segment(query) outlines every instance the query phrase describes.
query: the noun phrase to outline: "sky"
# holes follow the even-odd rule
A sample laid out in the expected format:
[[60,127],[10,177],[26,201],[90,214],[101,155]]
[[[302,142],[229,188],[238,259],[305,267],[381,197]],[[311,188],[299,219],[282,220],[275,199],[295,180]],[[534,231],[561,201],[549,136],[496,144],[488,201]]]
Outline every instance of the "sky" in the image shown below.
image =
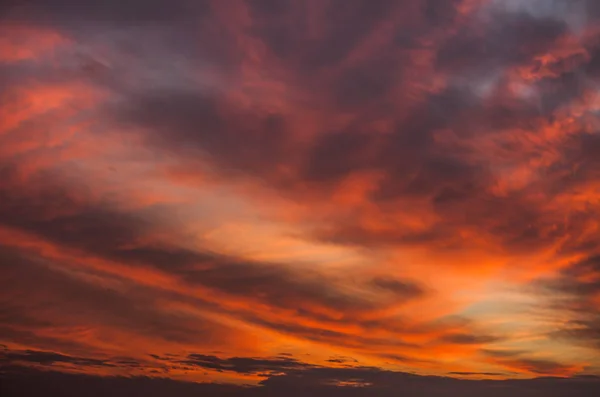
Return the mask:
[[30,378],[62,388],[62,393],[108,386],[121,393],[134,388],[218,395],[267,396],[313,388],[314,395],[382,395],[398,388],[442,396],[511,392],[511,396],[593,393],[600,383],[600,1],[586,0],[11,0],[0,5],[0,365],[16,390],[31,386]]

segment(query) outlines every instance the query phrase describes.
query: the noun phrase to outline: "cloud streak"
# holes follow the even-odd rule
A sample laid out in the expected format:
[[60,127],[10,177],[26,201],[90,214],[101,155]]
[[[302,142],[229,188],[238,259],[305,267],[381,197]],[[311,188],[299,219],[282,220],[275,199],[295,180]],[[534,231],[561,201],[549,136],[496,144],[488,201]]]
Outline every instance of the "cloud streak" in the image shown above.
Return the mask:
[[[0,8],[0,336],[5,360],[24,366],[80,373],[78,382],[103,383],[90,375],[168,377],[174,381],[110,378],[111,387],[160,386],[196,390],[189,382],[246,384],[253,388],[224,390],[249,395],[314,388],[316,394],[357,393],[396,387],[431,388],[432,396],[447,384],[459,391],[523,389],[520,379],[555,375],[569,380],[532,379],[528,385],[543,390],[585,384],[598,374],[600,178],[598,7],[595,2],[462,0],[350,1],[109,1],[87,6],[71,0],[10,2]],[[516,379],[476,384],[444,377]],[[64,381],[73,375],[36,375]]]

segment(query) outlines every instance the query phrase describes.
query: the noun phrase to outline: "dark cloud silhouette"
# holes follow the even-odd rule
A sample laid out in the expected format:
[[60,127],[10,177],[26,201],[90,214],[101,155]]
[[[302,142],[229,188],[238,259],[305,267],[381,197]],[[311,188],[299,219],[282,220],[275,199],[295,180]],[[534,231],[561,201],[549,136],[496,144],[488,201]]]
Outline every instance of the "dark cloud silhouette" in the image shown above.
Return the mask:
[[74,357],[52,352],[26,350],[24,351],[11,351],[0,353],[0,358],[10,363],[15,362],[24,362],[45,365],[51,365],[57,363],[67,363],[83,367],[94,366],[106,366],[110,367],[115,366],[106,360],[102,360],[90,358]]
[[599,391],[600,381],[597,377],[578,377],[570,379],[552,378],[544,378],[525,380],[491,380],[479,381],[459,380],[450,378],[412,375],[404,373],[384,371],[372,368],[338,369],[318,369],[302,370],[292,374],[273,376],[262,382],[262,386],[250,387],[204,383],[192,383],[161,378],[139,377],[100,377],[89,375],[44,372],[18,367],[11,367],[3,371],[2,388],[4,396],[41,396],[52,395],[68,397],[84,394],[94,397],[108,394],[116,396],[135,394],[160,397],[173,395],[184,396],[200,395],[209,396],[227,396],[256,397],[281,395],[298,396],[308,395],[319,396],[367,396],[371,395],[394,396],[400,391],[408,397],[425,395],[435,397],[442,397],[460,395],[469,397],[484,394],[494,397],[509,395],[517,397],[543,396],[560,397],[567,395],[577,397],[593,397]]
[[486,372],[464,372],[456,371],[454,372],[450,372],[449,375],[471,376],[507,376],[507,374],[506,373]]
[[359,362],[355,359],[351,357],[340,356],[336,356],[328,359],[327,362],[341,364],[357,363]]
[[315,367],[312,365],[301,362],[291,357],[258,358],[240,357],[233,357],[225,359],[210,355],[196,354],[189,354],[186,359],[177,362],[190,366],[200,367],[222,371],[229,371],[246,374],[259,374],[284,373],[290,371],[295,371]]
[[102,377],[91,375],[62,373],[50,371],[39,371],[22,367],[12,366],[3,368],[0,389],[3,395],[10,396],[53,396],[72,397],[79,396],[83,394],[91,396],[104,396],[108,394],[115,396],[143,395],[159,397],[175,395],[184,396],[202,395],[211,396],[220,396],[243,390],[244,389],[237,386],[183,382],[162,378],[138,377]]

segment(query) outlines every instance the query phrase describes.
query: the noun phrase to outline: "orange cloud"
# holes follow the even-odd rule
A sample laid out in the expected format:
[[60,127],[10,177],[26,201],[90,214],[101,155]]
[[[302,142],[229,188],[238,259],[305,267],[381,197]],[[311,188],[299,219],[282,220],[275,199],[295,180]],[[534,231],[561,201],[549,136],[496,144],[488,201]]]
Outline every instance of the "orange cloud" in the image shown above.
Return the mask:
[[[588,358],[599,351],[593,329],[598,324],[597,267],[599,225],[600,141],[597,134],[599,57],[594,11],[580,31],[561,12],[502,7],[495,2],[451,0],[439,8],[429,0],[414,0],[401,7],[394,2],[238,2],[108,3],[104,6],[49,5],[33,0],[28,8],[15,7],[0,23],[0,74],[0,131],[0,252],[2,303],[7,307],[1,340],[15,363],[99,374],[151,374],[181,379],[244,382],[274,381],[277,370],[286,376],[345,368],[375,367],[431,374],[517,376],[597,374],[600,363]],[[558,291],[560,300],[544,294]]]

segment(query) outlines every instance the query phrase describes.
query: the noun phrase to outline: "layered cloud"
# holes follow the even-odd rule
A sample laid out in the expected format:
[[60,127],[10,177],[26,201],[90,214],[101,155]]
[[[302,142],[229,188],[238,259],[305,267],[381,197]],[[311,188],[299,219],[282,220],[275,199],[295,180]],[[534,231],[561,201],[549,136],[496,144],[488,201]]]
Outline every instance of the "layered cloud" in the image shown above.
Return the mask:
[[578,397],[594,396],[598,389],[599,378],[591,376],[581,376],[568,379],[551,377],[523,380],[487,380],[473,381],[437,376],[420,376],[407,373],[387,371],[367,367],[357,368],[329,368],[293,369],[286,368],[287,372],[271,376],[259,386],[249,387],[222,384],[179,382],[163,377],[102,377],[79,374],[75,375],[56,372],[38,371],[21,367],[13,367],[4,373],[4,390],[8,396],[21,395],[41,396],[49,393],[68,396],[83,392],[93,396],[109,393],[116,396],[126,395],[130,393],[154,396],[183,395],[230,396],[267,396],[283,394],[294,396],[302,396],[308,394],[316,396],[344,396],[348,395],[363,396],[375,395],[388,396],[397,395],[398,391],[409,397],[422,395],[422,393],[435,397],[443,397],[455,395],[476,396],[485,393],[491,396],[503,396],[509,393],[514,396],[523,397],[535,395],[556,396],[570,395]]
[[[594,1],[262,1],[111,1],[95,4],[64,0],[34,1],[1,6],[0,73],[0,337],[7,362],[92,374],[160,376],[197,381],[285,385],[340,372],[339,382],[372,383],[410,372],[426,375],[485,378],[568,376],[598,375],[600,167],[599,102],[597,93],[600,74],[599,9]],[[432,377],[432,384],[455,381]]]

